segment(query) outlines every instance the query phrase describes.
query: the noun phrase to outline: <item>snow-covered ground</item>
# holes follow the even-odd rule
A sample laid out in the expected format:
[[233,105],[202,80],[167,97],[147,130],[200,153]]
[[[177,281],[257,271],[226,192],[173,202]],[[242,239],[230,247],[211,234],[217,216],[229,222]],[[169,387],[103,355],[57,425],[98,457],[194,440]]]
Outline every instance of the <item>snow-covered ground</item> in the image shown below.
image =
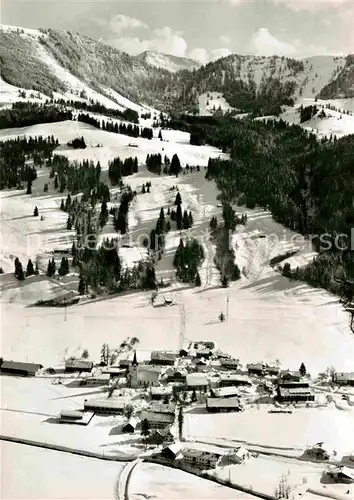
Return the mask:
[[209,500],[213,499],[222,500],[253,500],[255,497],[231,489],[180,471],[154,464],[144,463],[137,466],[132,475],[129,484],[129,496],[130,500],[140,500],[147,497],[159,500],[180,500],[184,499],[193,500]]
[[[185,431],[186,435],[205,441],[209,439],[222,438],[225,442],[232,443],[232,441],[245,442],[245,446],[250,445],[262,445],[266,448],[270,447],[287,449],[290,451],[295,449],[304,451],[308,447],[320,442],[324,442],[328,449],[336,451],[338,461],[354,451],[354,435],[351,431],[354,427],[354,408],[347,405],[342,411],[332,404],[327,407],[319,408],[301,408],[294,409],[292,414],[269,413],[267,408],[248,410],[242,413],[208,414],[200,414],[192,412],[185,414]],[[223,429],[222,436],[219,429]]]
[[2,442],[2,477],[1,481],[2,499],[7,500],[52,500],[56,499],[67,500],[115,500],[117,496],[117,481],[125,463],[110,462],[53,451],[14,443]]
[[[130,157],[137,157],[140,164],[145,163],[147,154],[156,154],[167,155],[171,160],[174,153],[178,154],[182,166],[188,165],[193,166],[206,166],[210,157],[226,157],[216,148],[209,146],[195,146],[189,144],[189,134],[178,132],[179,139],[175,139],[176,131],[163,131],[163,138],[166,134],[166,141],[161,141],[157,138],[150,139],[138,138],[134,139],[126,135],[112,133],[100,130],[84,123],[73,121],[65,121],[48,124],[41,124],[28,127],[7,129],[1,130],[0,140],[8,140],[20,136],[44,136],[53,135],[65,146],[55,153],[65,155],[71,160],[91,159],[96,162],[100,161],[102,168],[107,168],[109,161],[118,156],[123,159]],[[65,147],[68,141],[83,136],[87,145],[86,149],[76,150]],[[137,143],[138,147],[128,145]],[[99,143],[103,147],[96,147]]]
[[213,92],[208,92],[199,96],[198,100],[199,106],[199,115],[212,115],[216,111],[220,111],[224,113],[234,110],[228,103],[221,93]]

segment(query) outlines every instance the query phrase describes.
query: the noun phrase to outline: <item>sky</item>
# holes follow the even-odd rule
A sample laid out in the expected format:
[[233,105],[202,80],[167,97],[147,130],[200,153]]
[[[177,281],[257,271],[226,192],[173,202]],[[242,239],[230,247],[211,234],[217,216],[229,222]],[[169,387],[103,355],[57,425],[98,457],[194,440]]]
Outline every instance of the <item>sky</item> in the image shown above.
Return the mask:
[[182,57],[189,57],[203,63],[231,54],[282,55],[292,57],[305,57],[315,55],[337,55],[354,53],[354,0],[153,0],[97,0],[93,1],[79,0],[2,0],[0,6],[0,19],[2,24],[33,28],[60,28],[78,32],[102,41],[131,54],[137,54],[146,50],[158,51]]

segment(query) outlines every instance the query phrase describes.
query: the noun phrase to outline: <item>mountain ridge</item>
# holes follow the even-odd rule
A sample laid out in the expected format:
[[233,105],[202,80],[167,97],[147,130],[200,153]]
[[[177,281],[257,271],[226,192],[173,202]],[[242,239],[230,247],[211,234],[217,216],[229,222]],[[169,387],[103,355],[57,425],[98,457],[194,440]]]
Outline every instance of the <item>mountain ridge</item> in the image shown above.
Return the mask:
[[90,87],[93,91],[118,104],[117,95],[131,102],[144,103],[157,109],[198,112],[198,100],[201,95],[210,92],[219,92],[233,109],[262,114],[279,113],[281,105],[292,104],[302,98],[314,98],[324,93],[328,98],[343,97],[354,97],[354,87],[351,83],[353,72],[353,56],[342,57],[334,56],[315,56],[300,60],[278,56],[267,57],[263,56],[232,54],[192,70],[180,69],[181,64],[195,64],[192,60],[185,59],[149,51],[133,56],[84,35],[64,30],[43,29],[36,30],[2,25],[0,36],[0,67],[3,80],[10,84],[21,88],[32,89],[51,95],[55,92],[62,94],[80,94],[80,86]]

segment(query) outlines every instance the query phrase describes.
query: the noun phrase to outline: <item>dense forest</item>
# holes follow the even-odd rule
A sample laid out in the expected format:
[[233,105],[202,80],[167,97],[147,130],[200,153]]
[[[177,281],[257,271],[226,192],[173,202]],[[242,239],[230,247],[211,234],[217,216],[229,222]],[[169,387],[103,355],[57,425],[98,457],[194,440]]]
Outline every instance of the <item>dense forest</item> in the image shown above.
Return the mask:
[[12,108],[8,109],[0,110],[0,129],[30,126],[42,123],[50,123],[68,120],[72,120],[72,111],[65,109],[60,109],[52,105],[32,103],[22,102],[17,102],[12,104]]
[[111,118],[115,118],[134,123],[139,124],[139,114],[134,110],[127,108],[122,111],[116,109],[108,108],[102,104],[96,101],[90,100],[90,102],[88,103],[84,101],[70,100],[58,99],[49,101],[53,104],[69,107],[71,107],[77,110],[95,113],[106,116]]
[[12,188],[23,189],[25,183],[27,183],[27,190],[30,191],[32,182],[37,176],[36,166],[40,167],[51,160],[53,150],[58,146],[58,141],[52,136],[44,138],[40,136],[36,137],[21,138],[0,142],[0,189],[8,189]]
[[[291,229],[310,236],[319,255],[306,269],[296,271],[298,276],[314,285],[321,286],[335,292],[340,292],[346,281],[354,279],[354,252],[349,246],[354,218],[353,196],[354,190],[353,166],[354,162],[354,136],[349,136],[338,139],[322,139],[321,141],[298,126],[290,126],[281,120],[269,120],[265,122],[249,120],[236,120],[229,117],[219,118],[215,117],[201,118],[186,116],[171,120],[170,125],[200,133],[209,144],[219,147],[224,151],[230,153],[230,161],[210,159],[205,177],[215,180],[220,191],[219,197],[223,203],[236,203],[253,209],[256,205],[270,209],[276,220]],[[323,244],[324,235],[327,243]]]

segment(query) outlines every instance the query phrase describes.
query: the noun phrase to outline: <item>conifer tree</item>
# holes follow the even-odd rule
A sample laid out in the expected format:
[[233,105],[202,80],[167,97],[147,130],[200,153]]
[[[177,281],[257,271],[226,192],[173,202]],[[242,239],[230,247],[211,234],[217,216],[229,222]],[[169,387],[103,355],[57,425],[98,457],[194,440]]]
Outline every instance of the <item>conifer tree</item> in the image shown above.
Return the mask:
[[182,204],[182,201],[181,196],[179,192],[177,192],[174,204],[176,206],[178,206]]
[[27,265],[26,272],[26,276],[30,276],[35,274],[35,272],[33,264],[31,260],[32,259],[29,259]]
[[26,194],[32,194],[32,181],[30,178],[27,182],[27,185]]
[[181,205],[177,205],[176,216],[177,229],[179,230],[183,229],[183,219]]
[[183,216],[183,229],[189,229],[190,227],[190,222],[187,210],[185,210]]
[[177,178],[181,170],[181,167],[179,159],[177,154],[174,154],[171,161],[170,171],[171,175],[176,175]]
[[78,292],[80,295],[84,295],[86,291],[86,284],[84,278],[81,276],[80,276],[78,288]]
[[67,221],[67,230],[71,230],[72,228],[72,221],[70,216],[69,214]]
[[304,363],[302,362],[300,366],[299,371],[302,377],[304,377],[307,373],[307,371]]
[[33,212],[33,216],[37,217],[39,214],[38,208],[36,205]]

